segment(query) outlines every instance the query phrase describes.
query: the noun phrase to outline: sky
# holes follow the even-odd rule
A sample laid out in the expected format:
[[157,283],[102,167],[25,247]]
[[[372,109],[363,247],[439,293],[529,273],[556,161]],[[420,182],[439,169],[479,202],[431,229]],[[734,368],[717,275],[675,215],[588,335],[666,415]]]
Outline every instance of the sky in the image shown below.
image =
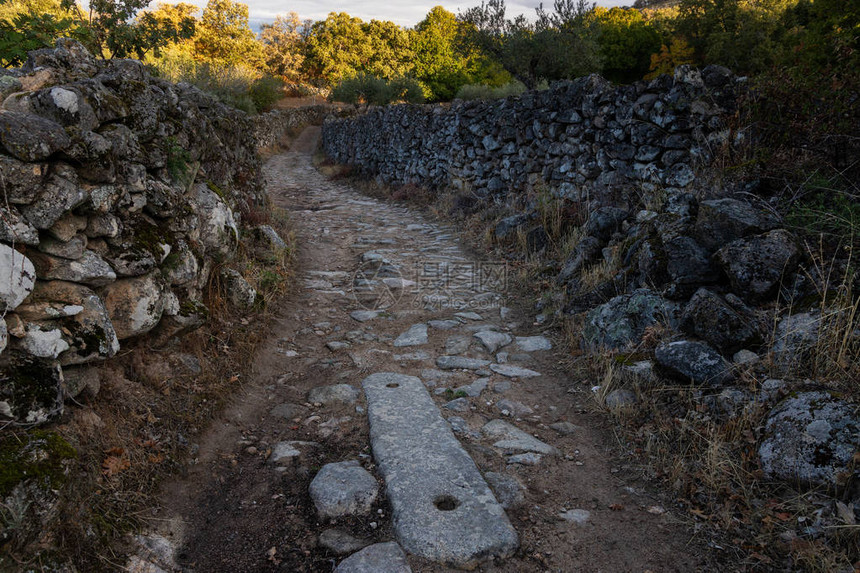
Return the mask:
[[[296,11],[302,19],[322,20],[331,12],[344,11],[365,21],[373,19],[388,20],[405,27],[411,27],[418,23],[435,6],[440,5],[455,14],[472,6],[479,5],[481,0],[445,1],[411,1],[407,2],[386,0],[353,0],[349,3],[333,0],[291,0],[287,2],[280,0],[240,0],[249,5],[251,26],[255,31],[259,30],[259,25],[273,20],[276,15]],[[540,0],[508,0],[506,14],[509,18],[523,13],[532,19]],[[597,4],[606,7],[632,5],[633,0],[598,0]],[[196,5],[205,6],[207,0],[191,0]],[[544,0],[545,7],[552,8],[552,0]]]

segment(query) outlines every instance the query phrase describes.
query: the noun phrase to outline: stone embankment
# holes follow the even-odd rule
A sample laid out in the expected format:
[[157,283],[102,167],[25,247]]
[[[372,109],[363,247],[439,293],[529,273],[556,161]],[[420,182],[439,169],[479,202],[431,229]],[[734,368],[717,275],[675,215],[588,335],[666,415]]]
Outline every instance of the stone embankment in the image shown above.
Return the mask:
[[[257,147],[277,143],[286,131],[305,121],[321,121],[323,109],[278,112],[253,120],[187,84],[174,84],[151,76],[137,60],[96,60],[77,42],[60,40],[55,48],[32,52],[23,68],[0,71],[0,188],[3,194],[0,219],[0,418],[23,424],[40,424],[61,411],[64,399],[88,388],[86,365],[113,357],[125,341],[146,334],[155,346],[204,323],[208,312],[201,299],[215,268],[222,268],[235,254],[247,215],[268,206]],[[236,271],[225,268],[223,280],[232,300],[251,305],[256,293]],[[264,248],[277,250],[285,245],[270,227],[252,230]]]
[[[701,408],[715,419],[727,420],[765,409],[759,448],[761,468],[770,477],[808,485],[839,489],[858,475],[853,458],[860,424],[851,404],[807,379],[809,362],[826,351],[824,339],[838,310],[820,313],[821,295],[837,287],[827,281],[846,274],[846,261],[834,260],[831,278],[824,275],[768,202],[755,194],[755,187],[723,188],[709,166],[717,149],[740,141],[728,128],[742,81],[723,68],[709,66],[700,72],[682,65],[673,76],[616,88],[595,75],[505,100],[486,102],[456,102],[449,106],[397,106],[374,109],[361,117],[326,121],[322,135],[327,155],[385,183],[420,185],[455,194],[454,206],[482,217],[498,242],[520,237],[530,253],[544,253],[560,294],[557,311],[581,317],[584,350],[606,349],[630,358],[623,375],[640,386],[664,380],[691,384],[700,389]],[[555,214],[574,239],[569,251],[552,250],[546,221]],[[619,405],[636,399],[627,389],[610,394],[607,401]],[[848,348],[857,347],[858,332],[849,324],[841,333]]]

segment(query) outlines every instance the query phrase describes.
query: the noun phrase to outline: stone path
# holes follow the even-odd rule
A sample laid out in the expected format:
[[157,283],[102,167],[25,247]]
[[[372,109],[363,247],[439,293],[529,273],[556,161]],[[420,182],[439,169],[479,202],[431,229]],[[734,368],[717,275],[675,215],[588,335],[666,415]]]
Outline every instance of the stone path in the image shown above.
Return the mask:
[[310,154],[318,132],[311,128],[302,135],[294,152],[273,157],[265,166],[273,200],[291,212],[301,246],[299,287],[279,315],[277,335],[255,358],[255,374],[242,395],[200,441],[200,458],[187,477],[168,487],[147,544],[174,548],[157,554],[143,550],[135,563],[182,571],[329,571],[343,562],[337,571],[449,571],[451,565],[487,571],[690,571],[703,568],[704,558],[691,529],[672,518],[671,501],[652,494],[611,451],[612,439],[603,417],[591,411],[588,380],[571,380],[561,366],[564,345],[517,310],[527,306],[505,282],[505,266],[472,257],[459,243],[454,229],[428,221],[410,209],[364,197],[344,182],[327,180],[312,167]]

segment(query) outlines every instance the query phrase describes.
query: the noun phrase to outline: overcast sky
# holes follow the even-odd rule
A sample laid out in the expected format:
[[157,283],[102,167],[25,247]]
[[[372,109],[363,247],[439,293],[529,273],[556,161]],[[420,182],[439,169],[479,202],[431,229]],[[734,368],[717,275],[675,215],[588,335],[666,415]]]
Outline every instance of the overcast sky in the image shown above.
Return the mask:
[[[480,4],[480,0],[448,1],[413,1],[369,0],[354,0],[348,3],[332,0],[292,0],[288,2],[281,0],[243,0],[248,4],[252,28],[258,31],[260,23],[271,21],[275,15],[296,11],[302,19],[323,20],[328,13],[344,11],[365,21],[373,19],[392,21],[404,27],[411,27],[419,23],[433,6],[441,5],[455,14],[472,6]],[[506,14],[509,18],[521,13],[533,18],[540,0],[508,0]],[[597,5],[610,7],[615,6],[632,5],[633,0],[598,0]],[[202,7],[206,5],[206,0],[192,0],[192,3]],[[545,0],[545,6],[551,8],[553,0]]]

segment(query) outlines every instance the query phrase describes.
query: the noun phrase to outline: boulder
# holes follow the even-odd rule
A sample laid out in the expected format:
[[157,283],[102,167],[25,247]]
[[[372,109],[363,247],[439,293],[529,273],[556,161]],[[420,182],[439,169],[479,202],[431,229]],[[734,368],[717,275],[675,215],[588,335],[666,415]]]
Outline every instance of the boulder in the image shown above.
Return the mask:
[[34,201],[22,209],[23,216],[34,226],[39,229],[48,229],[70,210],[86,201],[88,196],[85,190],[78,185],[76,173],[69,167],[64,165],[54,166],[54,171]]
[[192,191],[194,199],[191,207],[200,219],[200,240],[207,250],[217,256],[228,257],[234,252],[238,244],[239,230],[232,211],[220,195],[213,191],[205,184],[196,184]]
[[708,289],[702,288],[697,291],[684,308],[681,321],[682,330],[705,340],[723,353],[733,353],[741,349],[760,344],[762,340],[755,317],[744,305],[732,306],[723,298]]
[[850,478],[857,478],[857,472],[854,462],[860,425],[854,405],[844,401],[825,391],[810,391],[799,393],[783,400],[770,412],[765,427],[765,436],[758,451],[764,473],[771,477],[811,487],[822,486],[832,489],[847,484]]
[[508,217],[501,220],[494,226],[494,235],[496,239],[503,239],[516,232],[522,227],[526,225],[529,219],[528,215],[524,214],[520,214]]
[[712,386],[720,386],[729,382],[733,379],[730,364],[716,351],[705,343],[685,340],[661,343],[655,350],[655,359],[658,365],[664,372],[673,377],[697,384],[702,384]]
[[11,155],[23,161],[32,162],[44,160],[56,152],[64,149],[70,145],[71,141],[62,126],[55,122],[38,116],[14,111],[0,110],[0,146]]
[[666,300],[649,289],[638,289],[632,293],[618,296],[596,307],[587,314],[583,332],[583,340],[586,345],[593,348],[604,346],[609,348],[618,349],[639,343],[647,327],[660,323],[674,326],[678,324],[679,304]]
[[310,484],[309,489],[310,495],[320,517],[324,519],[334,519],[347,516],[369,515],[378,496],[379,485],[374,477],[355,460],[350,460],[342,462],[327,464],[321,468]]
[[565,283],[576,276],[577,273],[585,266],[599,259],[601,252],[602,242],[594,236],[586,236],[578,243],[573,252],[567,260],[558,276],[557,281],[561,284]]
[[88,241],[85,235],[78,234],[72,237],[67,241],[61,241],[49,236],[41,240],[38,247],[41,252],[57,257],[74,260],[82,258],[86,250]]
[[620,229],[622,223],[628,217],[629,213],[621,208],[607,206],[599,208],[590,213],[584,228],[584,232],[588,235],[599,239],[604,242],[608,241],[612,234]]
[[148,332],[154,328],[162,317],[163,309],[163,284],[156,272],[145,276],[119,280],[106,287],[103,292],[104,302],[118,339],[122,340]]
[[785,370],[797,366],[807,357],[810,350],[814,348],[818,342],[822,323],[820,312],[811,312],[799,313],[783,317],[777,324],[773,334],[773,342],[771,350],[775,363]]
[[728,198],[702,201],[699,205],[697,218],[694,230],[694,236],[698,242],[711,252],[736,239],[762,233],[776,228],[778,224],[776,217],[744,201]]
[[715,259],[729,278],[734,291],[747,300],[754,302],[766,300],[776,291],[784,276],[793,272],[799,261],[799,251],[791,234],[787,230],[779,229],[761,235],[735,240],[716,252]]
[[7,245],[0,243],[0,314],[4,314],[17,308],[32,291],[34,287],[36,278],[36,270],[30,259]]
[[34,246],[39,245],[40,241],[38,230],[21,215],[16,208],[10,205],[9,208],[0,206],[0,241],[8,243],[30,245]]

